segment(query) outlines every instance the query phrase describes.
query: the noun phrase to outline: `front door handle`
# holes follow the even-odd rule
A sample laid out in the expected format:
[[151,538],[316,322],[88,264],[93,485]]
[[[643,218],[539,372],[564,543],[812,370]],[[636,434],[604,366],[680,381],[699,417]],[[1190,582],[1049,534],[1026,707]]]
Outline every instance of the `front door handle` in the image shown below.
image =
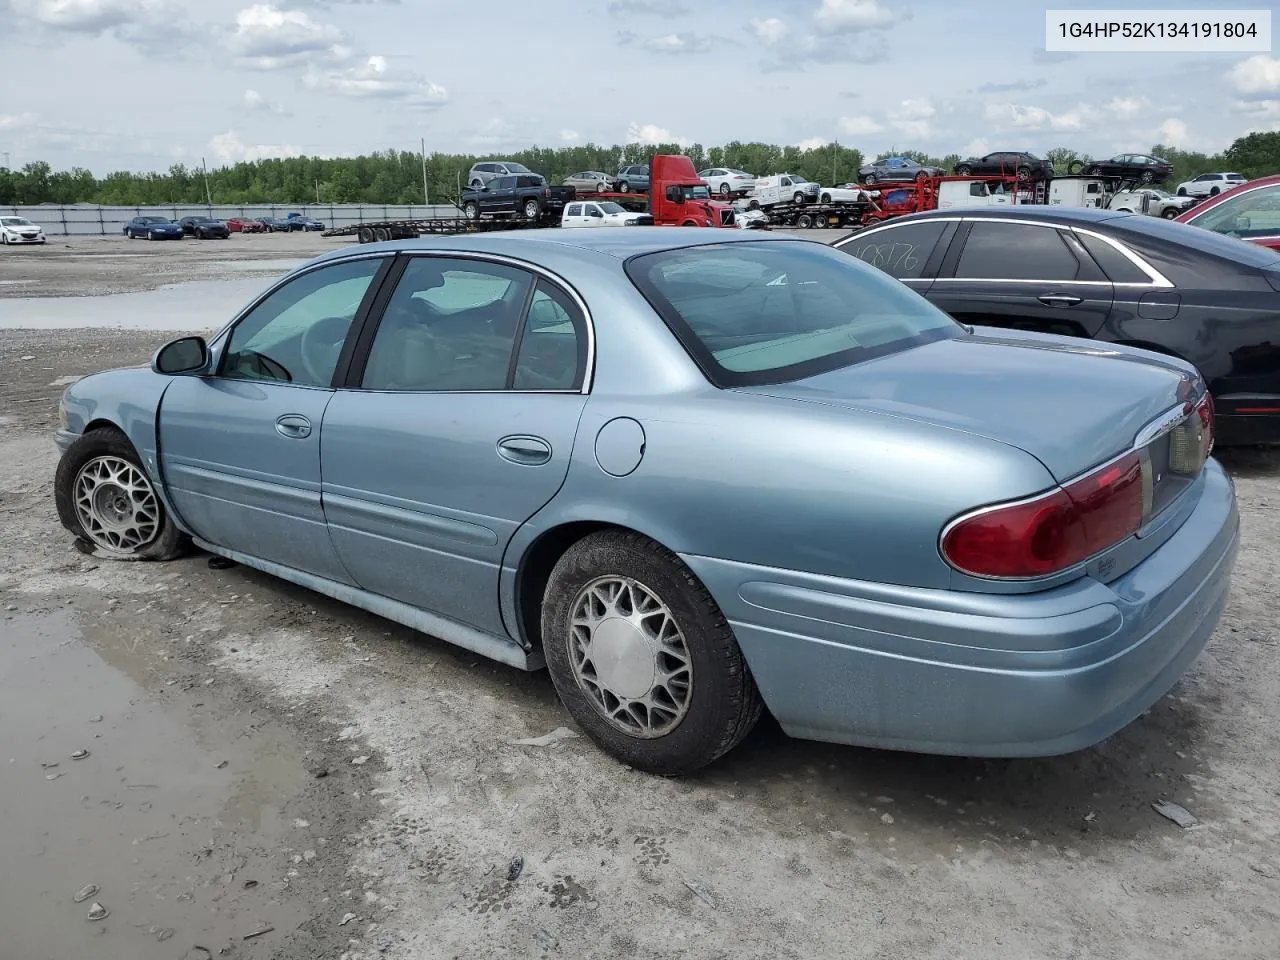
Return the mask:
[[510,436],[498,441],[497,448],[499,455],[511,462],[523,465],[540,465],[548,462],[552,455],[552,448],[547,442],[537,437],[525,436]]
[[1061,294],[1051,294],[1038,297],[1040,302],[1050,306],[1059,307],[1073,306],[1082,302],[1083,298],[1078,296]]
[[276,431],[284,437],[294,439],[303,439],[309,437],[312,428],[311,423],[306,417],[299,415],[283,415],[277,419],[275,426]]

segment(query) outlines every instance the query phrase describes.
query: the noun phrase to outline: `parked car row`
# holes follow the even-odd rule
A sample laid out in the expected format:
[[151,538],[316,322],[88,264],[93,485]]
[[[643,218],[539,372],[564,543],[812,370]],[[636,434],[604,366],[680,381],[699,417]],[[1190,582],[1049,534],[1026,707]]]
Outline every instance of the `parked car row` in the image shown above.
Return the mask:
[[135,217],[125,224],[122,233],[129,239],[163,240],[190,237],[198,239],[227,239],[233,233],[252,233],[306,231],[321,231],[327,228],[322,221],[291,212],[285,219],[273,217],[250,218],[238,217],[222,220],[196,214],[176,220],[156,215],[143,215]]

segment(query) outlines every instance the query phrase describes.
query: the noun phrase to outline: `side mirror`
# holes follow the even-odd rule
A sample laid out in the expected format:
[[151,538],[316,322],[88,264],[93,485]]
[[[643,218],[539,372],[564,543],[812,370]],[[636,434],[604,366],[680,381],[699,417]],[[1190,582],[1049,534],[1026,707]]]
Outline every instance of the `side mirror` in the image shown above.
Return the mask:
[[188,336],[171,341],[159,349],[152,358],[151,367],[154,372],[166,375],[174,375],[194,373],[205,368],[209,360],[209,351],[206,341],[201,336]]

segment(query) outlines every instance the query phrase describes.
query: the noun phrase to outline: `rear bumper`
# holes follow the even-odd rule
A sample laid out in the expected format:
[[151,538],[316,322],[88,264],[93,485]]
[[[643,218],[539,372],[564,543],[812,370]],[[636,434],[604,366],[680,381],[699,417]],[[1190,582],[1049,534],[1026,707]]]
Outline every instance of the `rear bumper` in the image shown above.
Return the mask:
[[1223,610],[1238,547],[1239,523],[1232,482],[1214,460],[1197,483],[1198,503],[1179,529],[1157,551],[1124,576],[1106,585],[1089,577],[1037,594],[1001,595],[909,588],[844,580],[697,557],[683,558],[713,593],[728,618],[769,709],[791,736],[901,750],[974,756],[1047,756],[1089,747],[1122,729],[1166,693],[1202,651]]

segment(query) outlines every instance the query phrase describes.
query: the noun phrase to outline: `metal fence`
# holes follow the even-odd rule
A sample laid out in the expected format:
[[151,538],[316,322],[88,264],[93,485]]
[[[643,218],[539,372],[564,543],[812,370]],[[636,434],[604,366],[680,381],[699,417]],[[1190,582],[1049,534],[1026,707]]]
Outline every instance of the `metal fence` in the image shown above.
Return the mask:
[[125,224],[134,217],[144,215],[164,216],[175,220],[194,215],[210,216],[216,219],[274,217],[284,218],[294,212],[322,221],[331,229],[385,220],[442,219],[459,217],[461,212],[453,205],[384,205],[362,204],[300,205],[241,205],[103,206],[87,204],[64,205],[44,204],[35,206],[0,207],[0,214],[24,217],[42,226],[48,236],[84,236],[121,234]]

